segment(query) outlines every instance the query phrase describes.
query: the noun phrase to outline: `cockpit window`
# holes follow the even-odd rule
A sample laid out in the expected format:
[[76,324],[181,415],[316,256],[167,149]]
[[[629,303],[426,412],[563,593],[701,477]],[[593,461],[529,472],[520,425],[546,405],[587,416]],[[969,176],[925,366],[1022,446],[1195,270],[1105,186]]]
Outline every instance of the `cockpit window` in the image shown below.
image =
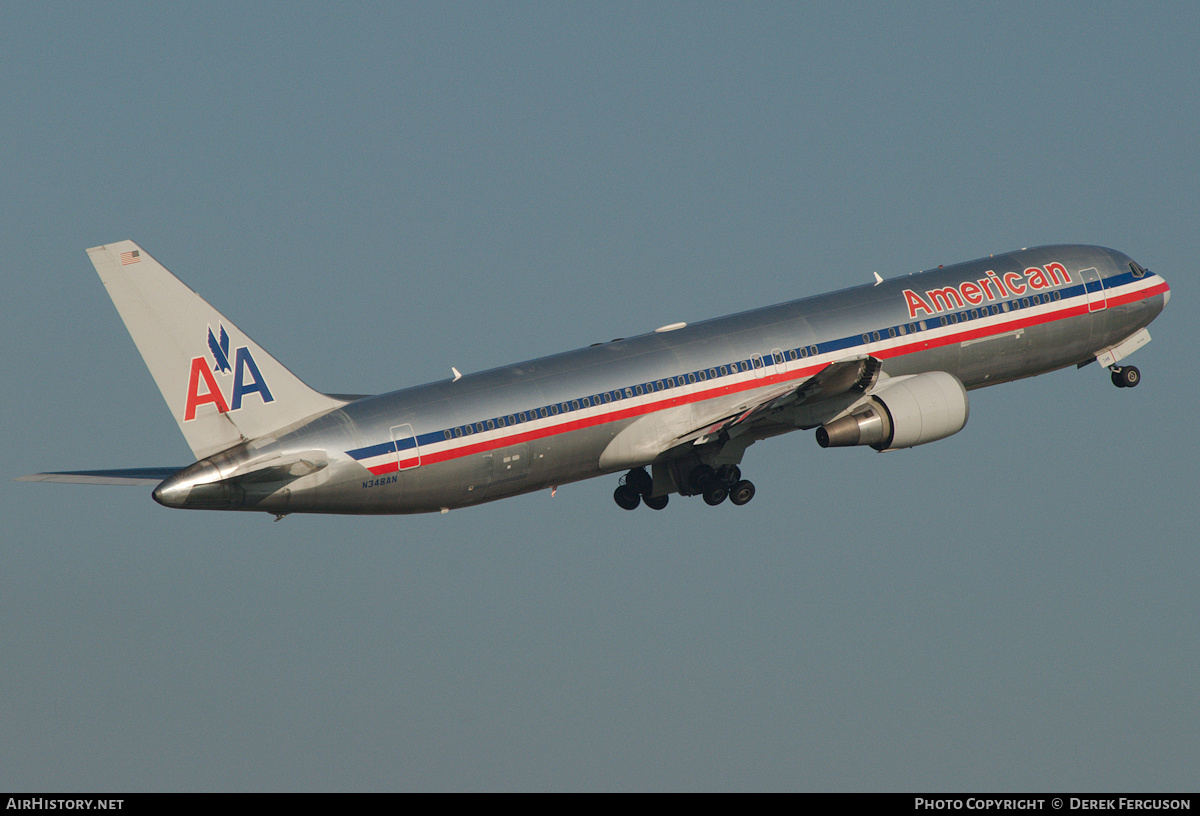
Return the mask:
[[1134,261],[1130,261],[1129,266],[1135,278],[1140,278],[1146,275],[1148,271]]

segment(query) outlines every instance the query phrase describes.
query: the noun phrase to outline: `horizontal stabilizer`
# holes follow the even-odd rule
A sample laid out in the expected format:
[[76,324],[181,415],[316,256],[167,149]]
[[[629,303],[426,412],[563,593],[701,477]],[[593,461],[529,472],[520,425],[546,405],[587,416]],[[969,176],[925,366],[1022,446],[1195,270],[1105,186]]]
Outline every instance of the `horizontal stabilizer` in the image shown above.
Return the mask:
[[182,466],[170,467],[121,469],[40,473],[19,477],[15,481],[65,483],[103,485],[156,485],[180,470]]

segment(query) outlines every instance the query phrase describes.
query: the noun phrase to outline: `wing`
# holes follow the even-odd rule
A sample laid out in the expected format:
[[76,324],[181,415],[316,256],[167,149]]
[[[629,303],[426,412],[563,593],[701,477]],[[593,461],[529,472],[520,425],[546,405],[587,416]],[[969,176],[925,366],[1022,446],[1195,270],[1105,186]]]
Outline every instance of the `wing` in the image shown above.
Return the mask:
[[[698,446],[721,446],[736,437],[741,451],[756,439],[810,425],[805,416],[810,412],[815,417],[838,413],[872,387],[880,375],[881,361],[868,356],[860,356],[831,363],[804,381],[779,384],[647,415],[625,428],[613,439],[600,458],[600,468],[609,472],[658,460],[688,456]],[[832,411],[820,412],[819,406],[828,405]]]
[[676,438],[669,447],[673,447],[690,442],[695,445],[704,444],[724,433],[736,430],[740,433],[750,431],[753,426],[769,422],[778,422],[786,414],[802,407],[847,394],[861,395],[874,385],[880,373],[881,361],[868,355],[831,363],[815,375],[799,384],[791,383],[761,392],[752,392],[745,404],[739,405],[734,412]]
[[110,485],[156,485],[183,468],[181,467],[170,467],[122,469],[41,473],[19,477],[15,481],[66,483]]

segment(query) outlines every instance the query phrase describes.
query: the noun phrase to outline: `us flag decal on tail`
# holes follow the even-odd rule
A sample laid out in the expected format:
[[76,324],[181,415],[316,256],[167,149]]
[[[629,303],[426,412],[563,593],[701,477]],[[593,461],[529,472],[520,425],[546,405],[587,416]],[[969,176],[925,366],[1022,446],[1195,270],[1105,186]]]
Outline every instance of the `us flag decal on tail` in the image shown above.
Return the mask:
[[123,252],[120,256],[121,265],[127,265],[140,262],[140,253],[137,249],[131,251]]

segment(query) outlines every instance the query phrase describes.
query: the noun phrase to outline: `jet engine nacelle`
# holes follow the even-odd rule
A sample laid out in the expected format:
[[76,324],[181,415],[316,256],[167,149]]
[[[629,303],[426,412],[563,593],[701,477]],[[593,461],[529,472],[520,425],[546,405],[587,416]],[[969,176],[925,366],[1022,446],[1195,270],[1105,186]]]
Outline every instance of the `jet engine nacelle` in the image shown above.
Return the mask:
[[823,447],[868,445],[879,451],[907,448],[941,439],[957,433],[965,426],[970,412],[966,391],[958,379],[946,372],[929,372],[898,379],[892,383],[885,382],[866,402],[851,413],[821,426],[816,433],[817,442]]

